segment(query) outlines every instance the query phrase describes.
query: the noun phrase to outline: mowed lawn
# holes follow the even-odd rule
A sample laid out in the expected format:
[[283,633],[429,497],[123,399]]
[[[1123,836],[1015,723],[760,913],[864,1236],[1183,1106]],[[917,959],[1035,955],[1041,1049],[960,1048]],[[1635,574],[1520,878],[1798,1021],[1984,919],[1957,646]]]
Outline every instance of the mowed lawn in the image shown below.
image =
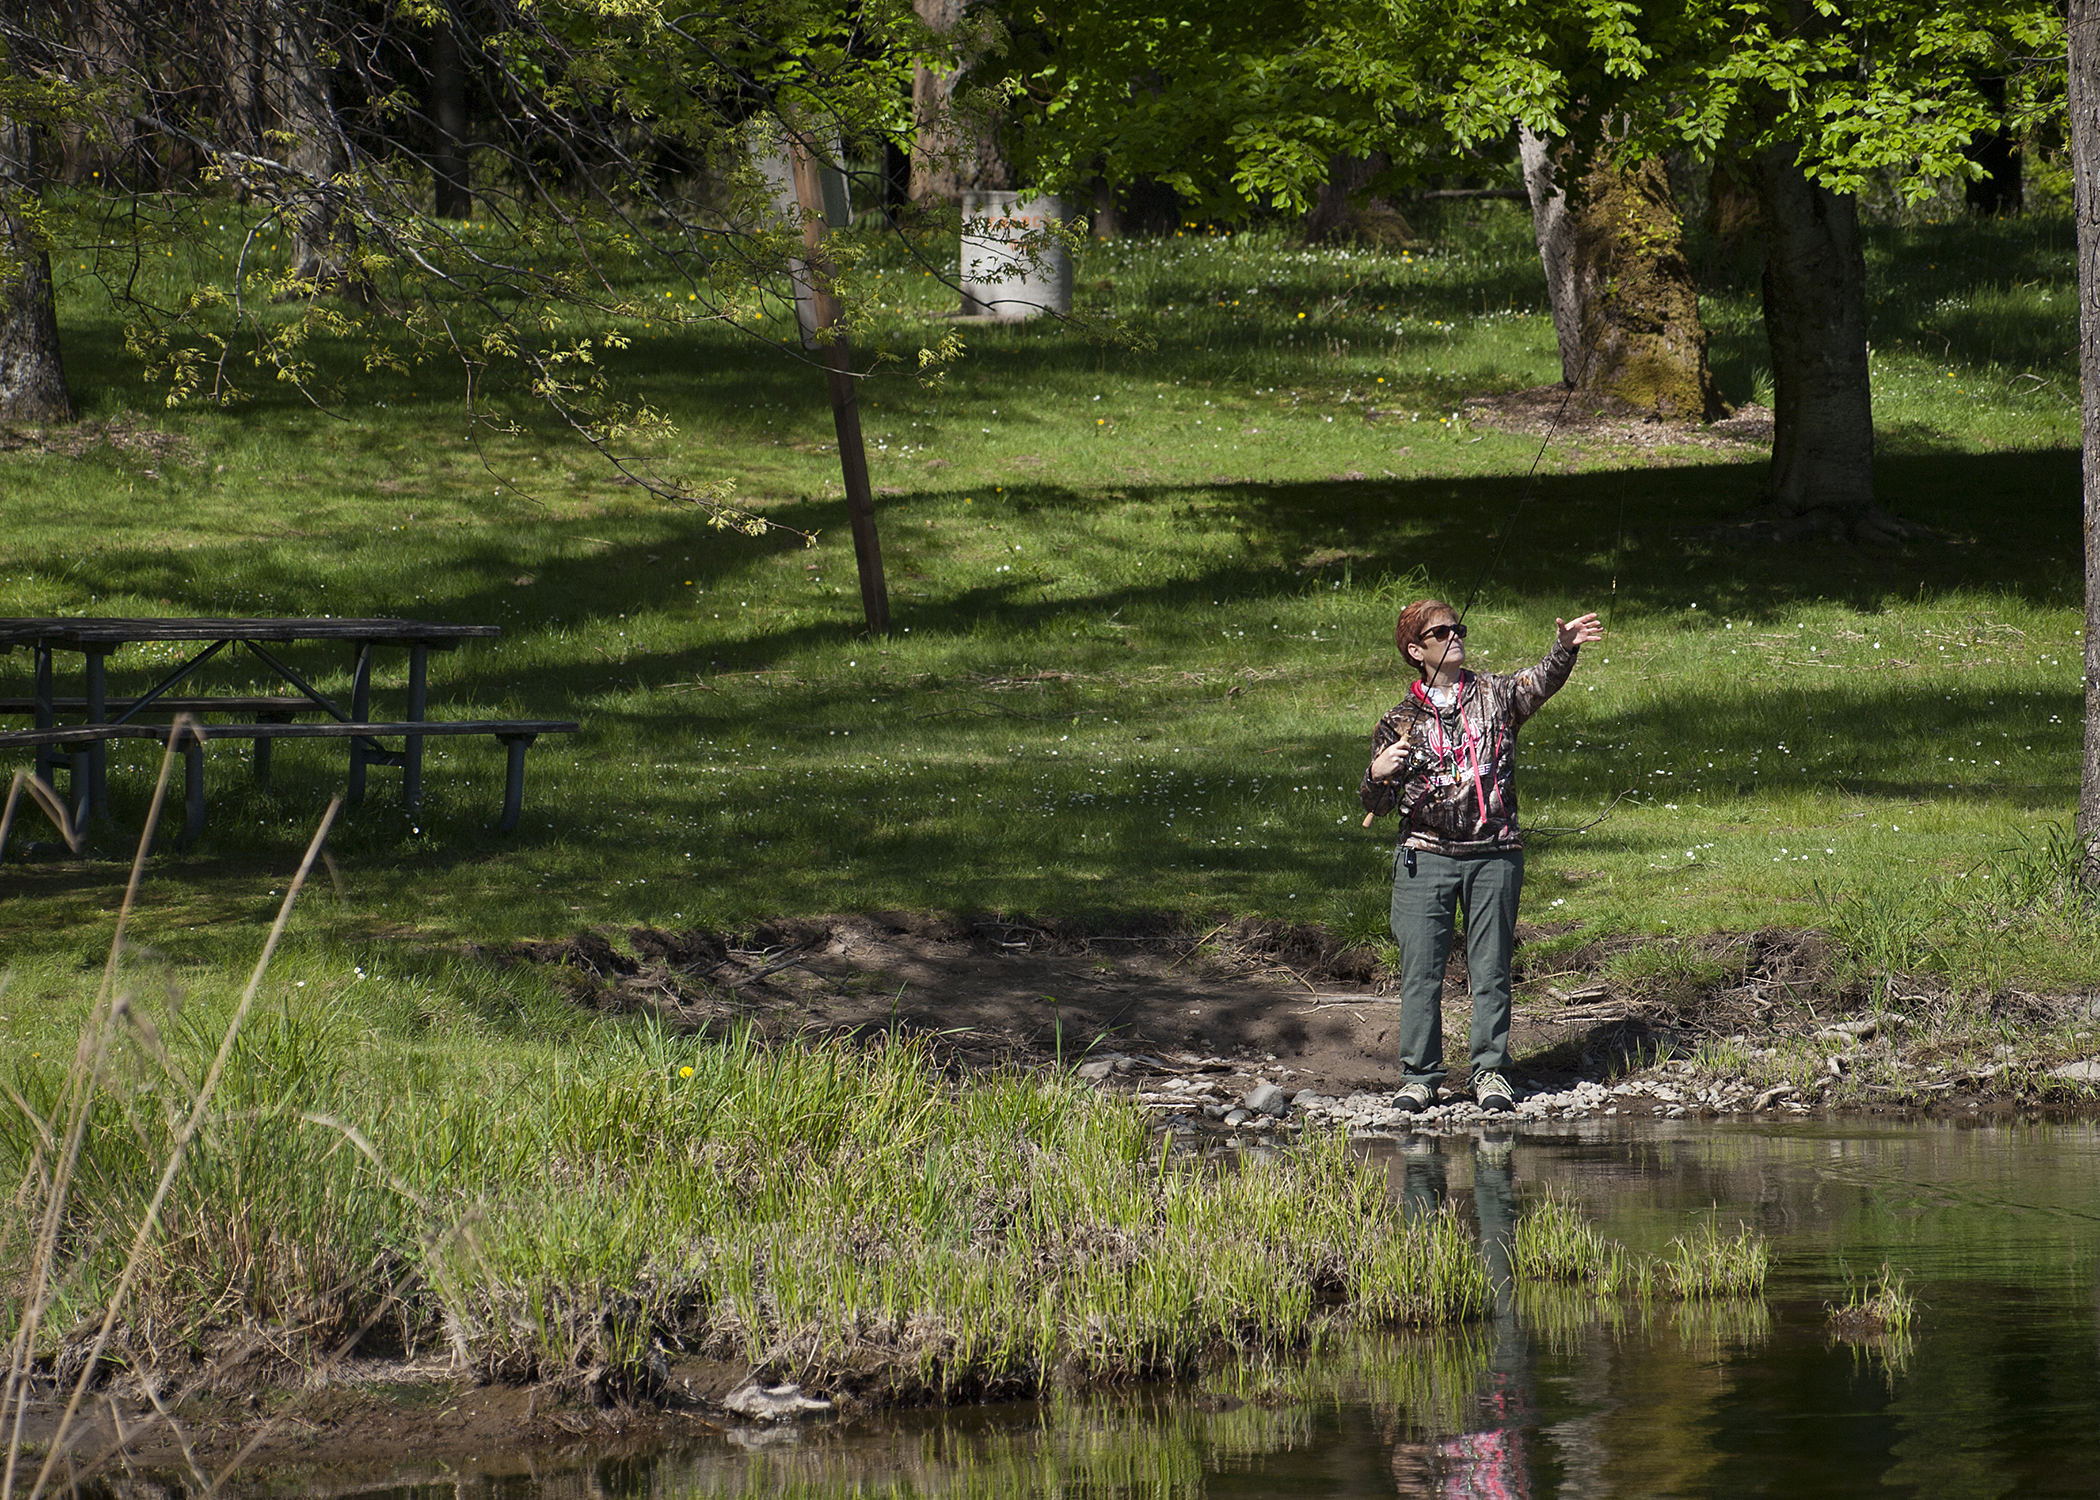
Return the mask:
[[[2074,813],[2082,717],[2074,273],[2068,223],[2045,219],[1878,229],[1872,244],[1882,503],[1939,533],[1900,549],[1749,545],[1715,528],[1755,502],[1764,461],[1754,450],[1521,437],[1475,424],[1464,396],[1544,384],[1558,373],[1524,220],[1494,211],[1450,221],[1413,252],[1299,248],[1275,236],[1202,234],[1096,246],[1077,269],[1083,326],[963,327],[968,352],[933,389],[908,372],[951,294],[877,242],[856,274],[880,285],[864,404],[897,634],[865,636],[821,373],[771,344],[789,323],[642,325],[611,365],[680,427],[633,450],[664,472],[734,482],[736,500],[790,530],[748,539],[618,482],[602,460],[513,400],[514,433],[469,429],[454,372],[354,376],[355,348],[322,349],[321,404],[267,383],[243,406],[169,409],[136,371],[88,260],[62,266],[69,369],[93,425],[81,439],[11,437],[1,455],[0,613],[393,615],[500,624],[503,639],[432,659],[434,713],[580,719],[584,732],[531,752],[523,827],[495,833],[503,759],[494,742],[433,745],[422,815],[409,819],[388,771],[334,837],[335,878],[316,889],[276,974],[339,995],[378,967],[468,989],[485,983],[437,954],[586,927],[742,925],[770,915],[899,908],[1057,915],[1113,928],[1131,912],[1286,916],[1373,937],[1382,929],[1392,824],[1363,829],[1355,796],[1372,721],[1404,691],[1389,635],[1397,607],[1428,592],[1470,601],[1475,664],[1511,669],[1543,653],[1556,615],[1599,609],[1611,632],[1523,737],[1523,796],[1533,843],[1525,912],[1576,936],[1831,924],[1886,961],[1937,967],[1961,984],[2069,988],[2100,980],[2086,916],[2054,894],[2048,840]],[[271,793],[252,787],[239,745],[211,751],[212,823],[196,850],[155,857],[141,903],[141,937],[194,974],[241,970],[343,765],[339,746],[281,746]],[[0,1035],[37,1036],[103,949],[156,765],[143,748],[113,751],[118,827],[96,830],[93,858],[9,861],[0,924],[15,971]],[[1722,274],[1706,311],[1730,399],[1766,394],[1753,274]],[[347,689],[345,654],[299,654],[322,688]],[[114,659],[125,684],[177,660],[173,647]],[[208,246],[166,266],[171,280],[208,273]],[[14,655],[6,692],[28,691],[29,656]],[[266,685],[240,660],[212,680]],[[381,709],[406,671],[383,660]]]

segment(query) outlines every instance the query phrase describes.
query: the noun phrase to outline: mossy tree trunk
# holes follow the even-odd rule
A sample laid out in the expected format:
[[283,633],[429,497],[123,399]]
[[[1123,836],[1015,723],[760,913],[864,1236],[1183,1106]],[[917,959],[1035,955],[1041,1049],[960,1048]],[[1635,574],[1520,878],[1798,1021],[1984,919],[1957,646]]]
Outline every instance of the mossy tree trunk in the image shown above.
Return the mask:
[[1684,249],[1683,227],[1662,162],[1652,158],[1621,167],[1600,155],[1566,192],[1554,180],[1568,158],[1555,159],[1544,141],[1525,131],[1519,141],[1566,383],[1583,397],[1667,422],[1711,421],[1725,410],[1706,358],[1707,337],[1699,314],[1697,290]]
[[1683,227],[1661,159],[1649,158],[1624,168],[1599,160],[1585,176],[1573,207],[1572,270],[1587,375],[1575,383],[1586,394],[1607,396],[1654,419],[1680,422],[1709,421],[1721,415],[1724,407],[1707,362],[1707,337],[1699,312],[1697,290],[1684,249]]
[[2070,0],[2068,102],[2079,284],[2079,342],[2082,396],[2083,458],[2083,532],[2085,552],[2084,741],[2077,831],[2084,851],[2083,874],[2088,886],[2100,886],[2100,0]]
[[36,230],[33,213],[41,183],[38,144],[34,128],[0,117],[0,418],[40,422],[69,421],[76,415],[63,370],[50,257]]

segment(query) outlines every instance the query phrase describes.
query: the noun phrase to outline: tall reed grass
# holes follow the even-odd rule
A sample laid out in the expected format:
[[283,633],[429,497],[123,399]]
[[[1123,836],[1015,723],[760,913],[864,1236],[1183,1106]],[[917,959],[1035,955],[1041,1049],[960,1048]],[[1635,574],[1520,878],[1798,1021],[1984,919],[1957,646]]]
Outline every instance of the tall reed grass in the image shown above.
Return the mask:
[[1571,1284],[1600,1296],[1648,1298],[1660,1291],[1684,1301],[1757,1297],[1761,1295],[1770,1259],[1768,1242],[1761,1233],[1742,1225],[1735,1236],[1724,1236],[1710,1217],[1689,1234],[1674,1238],[1659,1257],[1638,1256],[1602,1234],[1571,1202],[1549,1191],[1516,1222],[1512,1237],[1512,1265],[1520,1282]]
[[[1110,1379],[1186,1375],[1216,1350],[1290,1350],[1335,1307],[1358,1321],[1436,1326],[1478,1314],[1488,1293],[1473,1243],[1449,1216],[1406,1222],[1337,1133],[1218,1169],[1161,1150],[1134,1109],[1059,1077],[998,1076],[951,1085],[919,1040],[768,1045],[746,1030],[711,1039],[631,1032],[507,1085],[430,1066],[357,1076],[340,1030],[278,1014],[228,1050],[214,1113],[154,1212],[159,1229],[127,1260],[118,1229],[138,1223],[181,1127],[141,1082],[100,1088],[82,1130],[78,1241],[54,1324],[27,1331],[36,1361],[67,1361],[81,1311],[132,1295],[117,1358],[131,1368],[187,1368],[210,1357],[233,1329],[266,1328],[292,1363],[388,1313],[409,1347],[448,1344],[461,1365],[486,1376],[624,1394],[646,1390],[679,1351],[735,1358],[781,1378],[896,1397],[1023,1393],[1062,1375]],[[5,1160],[36,1169],[37,1127],[66,1080],[32,1067],[0,1132]],[[187,1068],[180,1037],[165,1048],[167,1077]]]
[[949,1078],[923,1038],[769,1043],[747,1028],[706,1036],[610,1025],[573,1050],[543,1049],[529,1066],[488,1067],[489,1053],[385,1044],[340,1001],[298,1005],[295,987],[266,985],[267,964],[328,828],[324,822],[248,983],[238,997],[154,990],[118,932],[90,1025],[72,1062],[16,1057],[0,1120],[0,1162],[21,1184],[1,1233],[18,1254],[6,1290],[10,1412],[54,1375],[71,1379],[74,1406],[100,1377],[127,1373],[146,1392],[194,1380],[305,1377],[349,1348],[449,1349],[461,1370],[610,1397],[647,1393],[681,1352],[736,1359],[760,1374],[887,1400],[1024,1393],[1057,1381],[1182,1376],[1225,1354],[1293,1351],[1326,1323],[1438,1326],[1477,1316],[1488,1303],[1487,1275],[1469,1237],[1449,1214],[1409,1221],[1337,1131],[1221,1167],[1175,1154],[1132,1105],[1058,1074]]
[[1916,1297],[1907,1284],[1906,1277],[1884,1260],[1877,1273],[1857,1282],[1847,1273],[1845,1301],[1829,1308],[1828,1320],[1833,1329],[1845,1337],[1886,1334],[1901,1339],[1910,1337],[1917,1310]]

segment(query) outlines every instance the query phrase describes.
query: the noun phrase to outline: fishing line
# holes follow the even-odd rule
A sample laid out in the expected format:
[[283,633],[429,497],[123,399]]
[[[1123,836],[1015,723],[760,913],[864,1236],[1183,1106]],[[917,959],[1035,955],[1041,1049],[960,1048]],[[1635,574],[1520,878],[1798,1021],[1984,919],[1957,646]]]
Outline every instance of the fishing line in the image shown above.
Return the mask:
[[1570,827],[1528,826],[1523,830],[1527,846],[1537,843],[1549,843],[1586,832],[1607,820],[1622,801],[1636,792],[1630,787],[1615,795],[1600,813],[1586,822]]
[[1607,635],[1615,620],[1616,601],[1619,566],[1623,548],[1626,499],[1626,471],[1621,470],[1621,481],[1619,487],[1619,507],[1616,536],[1612,555],[1610,573],[1610,587],[1606,615]]
[[[1457,613],[1461,623],[1496,570],[1520,514],[1535,492],[1539,466],[1562,422],[1569,403],[1578,392],[1595,352],[1594,344],[1586,351],[1576,379],[1568,387],[1530,464],[1518,500],[1506,518],[1487,563]],[[1607,609],[1607,630],[1615,619],[1618,568],[1623,549],[1626,490],[1622,472],[1616,534],[1611,563],[1611,583]],[[1634,789],[1630,787],[1614,796],[1596,817],[1576,827],[1542,832],[1547,840],[1581,834],[1603,822]],[[1370,827],[1376,815],[1366,815],[1363,826]]]
[[1514,507],[1502,527],[1493,552],[1458,613],[1458,619],[1463,620],[1496,568],[1523,508],[1528,504],[1535,489],[1538,468],[1560,425],[1569,402],[1580,388],[1595,350],[1594,344],[1586,353],[1576,378],[1569,385],[1527,472],[1524,486]]

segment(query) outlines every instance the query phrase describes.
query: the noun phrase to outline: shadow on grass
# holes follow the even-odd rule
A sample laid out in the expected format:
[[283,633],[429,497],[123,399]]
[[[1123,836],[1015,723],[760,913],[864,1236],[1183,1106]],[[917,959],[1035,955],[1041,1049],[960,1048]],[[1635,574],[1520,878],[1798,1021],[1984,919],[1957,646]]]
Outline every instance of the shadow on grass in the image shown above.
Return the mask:
[[[931,601],[909,599],[893,575],[896,620],[921,636],[975,632],[995,618],[1002,632],[1023,635],[1062,615],[1148,606],[1161,610],[1298,595],[1337,582],[1345,566],[1355,586],[1421,571],[1458,601],[1475,587],[1490,602],[1526,598],[1614,607],[1620,620],[1677,613],[1693,602],[1704,613],[1756,619],[1811,600],[1872,612],[1891,600],[1973,592],[2010,594],[2038,605],[2063,606],[2082,596],[2077,456],[2074,451],[1886,458],[1878,468],[1884,504],[1945,534],[1893,549],[1814,543],[1745,546],[1715,531],[1756,501],[1763,461],[1553,475],[1302,483],[1122,486],[1114,491],[1017,484],[1006,504],[1048,531],[1083,533],[1092,516],[1135,506],[1161,508],[1174,525],[1230,530],[1244,540],[1248,561],[1143,583],[1121,582],[1075,596],[1016,573],[1013,581],[966,583]],[[767,564],[802,550],[794,538],[696,535],[690,513],[671,510],[540,521],[518,535],[476,528],[456,541],[438,533],[396,543],[428,550],[429,595],[419,606],[459,620],[547,626],[649,610],[702,629],[688,581],[708,591],[752,583]],[[258,593],[322,601],[350,552],[372,544],[357,534],[256,556],[242,547],[102,552],[84,564],[76,555],[17,555],[31,567],[93,572],[96,588],[164,600],[168,614],[204,613],[234,570]],[[832,550],[821,565],[845,591],[828,597],[836,619],[770,629],[652,659],[676,671],[746,670],[860,633],[849,558]],[[956,528],[954,494],[927,489],[885,500],[879,513],[894,531],[930,515]],[[806,500],[771,507],[775,519],[842,539],[847,528],[843,502]],[[377,611],[406,601],[328,601]],[[511,580],[525,567],[535,579],[528,597]]]
[[[956,907],[1073,916],[1183,903],[1190,910],[1257,910],[1293,889],[1311,899],[1376,878],[1392,825],[1360,831],[1349,791],[1299,795],[1300,767],[1262,759],[1254,739],[1185,736],[1193,703],[1164,700],[1144,722],[1164,740],[1187,737],[1202,752],[1184,764],[1132,744],[1077,777],[1036,753],[1008,759],[984,742],[958,766],[939,730],[912,716],[938,690],[894,689],[879,721],[857,720],[851,748],[825,756],[803,745],[718,800],[630,785],[608,798],[593,793],[590,767],[609,752],[691,758],[695,742],[755,735],[789,748],[792,725],[850,711],[853,689],[812,685],[733,713],[656,700],[649,709],[597,715],[590,740],[528,792],[526,823],[511,839],[491,829],[500,767],[496,754],[432,769],[429,807],[411,823],[388,782],[343,827],[334,847],[350,869],[400,871],[434,896],[454,891],[453,876],[482,867],[499,883],[515,883],[552,857],[578,888],[642,876],[680,891],[745,891],[765,911]],[[2078,695],[2071,689],[2009,698],[1999,690],[1920,691],[1891,673],[1871,681],[1799,681],[1771,691],[1685,690],[1609,715],[1547,710],[1519,752],[1527,821],[1534,829],[1580,820],[1626,790],[1639,801],[1700,807],[1707,823],[1758,824],[1768,802],[1798,820],[1804,790],[1827,796],[1831,821],[1944,802],[2066,814],[2076,801],[2075,770],[2051,778],[1989,766],[2007,753],[1971,744],[1982,731],[2011,734],[2029,764],[2076,768]],[[305,815],[341,785],[338,766],[313,759],[280,767],[277,792],[256,791],[232,760],[215,765],[213,821],[203,849],[169,872],[185,882],[244,879],[295,856]],[[1673,859],[1686,835],[1675,823],[1619,817],[1567,843],[1537,838],[1532,860],[1541,874],[1568,859]],[[122,881],[112,862],[7,878],[18,895],[86,900]],[[1364,740],[1356,726],[1307,732],[1300,754],[1333,753],[1336,779],[1353,788]],[[1926,779],[1920,745],[1963,749],[1944,781]],[[1095,707],[1106,688],[1063,687],[1046,709]],[[119,783],[120,813],[142,788]]]
[[[1015,488],[998,513],[1009,524],[1078,538],[1111,509],[1158,507],[1174,529],[1229,528],[1251,560],[1065,595],[1023,576],[994,586],[929,559],[938,600],[898,602],[916,644],[990,642],[956,673],[888,684],[871,708],[866,685],[814,664],[811,683],[780,678],[765,701],[659,690],[719,673],[805,663],[856,641],[860,620],[849,577],[818,620],[715,624],[687,584],[795,603],[794,587],[762,572],[798,549],[786,540],[697,537],[690,514],[647,511],[535,522],[529,537],[479,527],[402,537],[402,575],[428,591],[417,612],[531,632],[646,613],[662,648],[622,662],[574,646],[556,663],[472,650],[447,663],[444,692],[584,721],[582,736],[534,751],[519,836],[492,833],[502,760],[491,744],[431,767],[427,816],[411,825],[387,776],[339,834],[339,852],[446,890],[448,873],[484,864],[497,885],[531,878],[499,867],[546,854],[579,882],[647,872],[704,890],[742,890],[775,911],[925,907],[966,888],[972,905],[1026,911],[1264,907],[1281,891],[1333,890],[1339,869],[1375,864],[1378,836],[1357,831],[1347,790],[1279,804],[1292,769],[1258,756],[1287,742],[1291,760],[1330,756],[1353,788],[1366,726],[1279,728],[1288,714],[1234,735],[1220,685],[1168,677],[1137,684],[1117,665],[1000,698],[967,674],[987,659],[1050,661],[1070,645],[1054,622],[1124,610],[1150,612],[1145,653],[1110,659],[1157,669],[1197,650],[1213,605],[1329,596],[1421,570],[1458,598],[1478,579],[1491,609],[1519,603],[1613,608],[1618,622],[1729,615],[1742,622],[1822,599],[1872,613],[1888,601],[1993,595],[2068,608],[2080,595],[2076,453],[1887,459],[1879,469],[1889,505],[1950,534],[1899,548],[1737,546],[1709,535],[1755,496],[1758,462],[1543,476],[1278,484]],[[1939,680],[1928,692],[1892,672],[1697,684],[1612,716],[1559,705],[1612,752],[1554,755],[1554,714],[1528,732],[1522,782],[1531,821],[1557,821],[1630,785],[1657,799],[1735,803],[1812,785],[1867,799],[1993,801],[2025,808],[2068,808],[2073,785],[1989,769],[1990,748],[1968,745],[1944,782],[1930,781],[1922,747],[1988,729],[2034,747],[2034,764],[2074,768],[2080,705],[2072,689],[2019,696]],[[232,576],[268,598],[316,598],[358,539],[318,537],[295,549],[246,539],[177,552],[136,549],[14,559],[158,601],[168,614],[206,613]],[[275,795],[252,790],[237,752],[212,759],[212,825],[197,868],[234,871],[293,856],[310,808],[342,782],[338,757],[284,755]],[[954,715],[1011,719],[1017,740],[1046,723],[1113,707],[1126,730],[1197,730],[1187,768],[1138,750],[1093,779],[1031,759],[1002,760],[997,742]],[[637,751],[694,764],[731,734],[791,747],[770,783],[706,801],[638,777],[601,792],[593,768]],[[986,801],[941,812],[895,763],[948,742],[980,762],[960,777]],[[1665,852],[1677,835],[1618,823],[1587,837],[1592,852]],[[892,527],[956,516],[954,495],[922,491],[883,505]],[[844,534],[843,506],[806,500],[779,508],[782,520]],[[4,669],[10,691],[27,691],[28,657],[16,652]],[[120,805],[143,806],[136,767],[118,778]],[[852,753],[824,754],[832,726],[853,731]],[[1387,660],[1376,640],[1329,661]],[[340,672],[343,654],[314,651],[299,660]],[[526,565],[538,580],[528,591],[510,581]]]

